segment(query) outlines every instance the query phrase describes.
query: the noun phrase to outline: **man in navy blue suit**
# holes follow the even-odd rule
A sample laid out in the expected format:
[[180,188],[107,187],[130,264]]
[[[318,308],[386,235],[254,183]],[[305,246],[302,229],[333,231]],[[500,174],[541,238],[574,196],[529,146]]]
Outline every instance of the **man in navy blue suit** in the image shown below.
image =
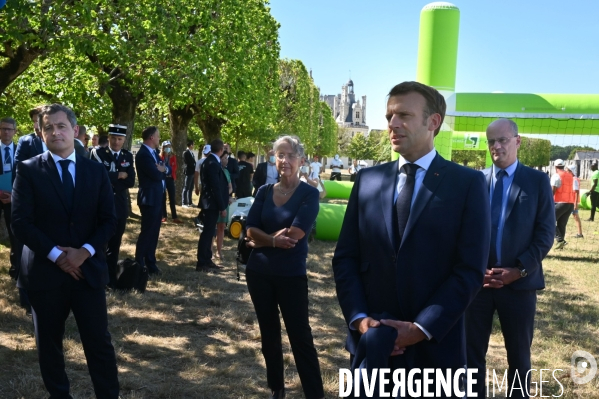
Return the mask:
[[390,91],[387,106],[388,131],[393,150],[402,155],[398,161],[363,169],[357,175],[349,200],[339,239],[332,262],[338,299],[348,326],[348,336],[346,347],[352,356],[353,367],[367,367],[354,358],[359,348],[370,359],[378,358],[378,367],[406,370],[430,368],[451,369],[454,374],[466,365],[464,312],[481,287],[487,258],[490,233],[488,195],[482,174],[443,159],[434,149],[434,139],[443,122],[446,107],[444,97],[434,88],[415,82],[402,82]]
[[153,125],[143,130],[142,135],[143,143],[136,155],[135,162],[139,185],[137,201],[141,214],[141,230],[137,240],[135,258],[140,265],[147,267],[149,274],[161,274],[161,270],[157,267],[155,254],[157,246],[161,224],[162,201],[165,185],[164,180],[169,171],[168,166],[164,165],[156,151],[160,143],[160,136],[158,128]]
[[108,281],[108,271],[104,250],[109,239],[115,231],[116,223],[113,196],[108,176],[102,165],[75,154],[74,139],[78,129],[75,115],[70,108],[57,104],[42,107],[39,117],[42,133],[49,151],[21,163],[18,167],[13,189],[12,227],[16,237],[25,244],[22,256],[22,266],[18,281],[19,287],[26,289],[31,303],[41,374],[51,398],[69,398],[69,381],[65,372],[63,341],[66,319],[72,310],[78,327],[96,397],[118,399],[119,387],[115,354],[108,328],[107,311],[104,287]]
[[488,126],[486,133],[493,166],[484,171],[491,199],[492,235],[489,257],[483,287],[466,313],[468,368],[478,368],[476,390],[478,397],[485,397],[485,359],[493,322],[493,316],[496,310],[501,324],[508,360],[508,385],[515,388],[510,397],[529,397],[528,392],[527,372],[531,369],[530,350],[533,338],[534,320],[536,309],[537,291],[545,287],[542,266],[542,261],[552,246],[555,229],[555,217],[551,185],[547,174],[522,165],[517,158],[517,151],[520,145],[517,125],[509,119],[498,119]]
[[47,147],[42,138],[42,133],[39,126],[38,116],[42,107],[36,107],[28,112],[34,126],[34,132],[21,137],[18,142],[15,154],[15,163],[17,164],[22,161],[29,159],[46,151]]

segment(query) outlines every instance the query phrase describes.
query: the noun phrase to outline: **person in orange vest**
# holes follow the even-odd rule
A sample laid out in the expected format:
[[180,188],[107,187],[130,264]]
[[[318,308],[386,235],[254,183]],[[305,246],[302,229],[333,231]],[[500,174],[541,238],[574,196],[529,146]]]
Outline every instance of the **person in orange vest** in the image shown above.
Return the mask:
[[561,249],[568,243],[565,241],[566,227],[569,218],[574,208],[576,194],[573,185],[573,176],[564,170],[565,162],[561,159],[557,159],[554,164],[556,172],[551,179],[551,184],[553,192],[555,206],[556,228],[556,232],[555,236],[557,241],[555,249]]
[[578,207],[580,200],[580,183],[578,178],[576,174],[576,165],[568,167],[565,167],[564,170],[572,175],[573,179],[574,203],[574,209],[572,212],[572,216],[574,219],[577,226],[578,233],[574,238],[584,238],[582,230],[581,220],[578,213]]

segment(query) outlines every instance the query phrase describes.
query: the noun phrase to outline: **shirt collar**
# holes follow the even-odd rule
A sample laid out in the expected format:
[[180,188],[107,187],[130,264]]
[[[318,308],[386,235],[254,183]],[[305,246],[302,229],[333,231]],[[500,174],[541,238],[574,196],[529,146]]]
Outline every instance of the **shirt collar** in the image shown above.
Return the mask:
[[[422,170],[427,171],[430,166],[436,155],[436,150],[433,148],[430,152],[425,155],[414,162],[413,163],[419,166]],[[402,157],[404,156],[400,156],[398,163],[398,169],[401,170],[401,168],[405,163],[409,163]]]
[[155,154],[156,151],[149,146],[147,144],[143,143],[144,146],[154,154]]
[[68,157],[64,158],[61,157],[51,152],[49,153],[51,154],[54,161],[57,164],[57,166],[59,161],[67,159],[73,161],[71,162],[76,163],[76,153],[73,149],[73,151]]
[[[506,168],[504,169],[509,177],[511,177],[515,172],[517,168],[518,162],[518,160],[516,160],[516,161]],[[494,165],[492,170],[493,176],[497,176],[497,172],[501,169]]]
[[3,143],[0,143],[1,144],[2,152],[6,146],[7,147],[11,149],[12,151],[14,144],[13,142],[12,142],[7,145]]
[[220,164],[221,162],[220,157],[213,153],[209,153],[212,155],[217,159]]

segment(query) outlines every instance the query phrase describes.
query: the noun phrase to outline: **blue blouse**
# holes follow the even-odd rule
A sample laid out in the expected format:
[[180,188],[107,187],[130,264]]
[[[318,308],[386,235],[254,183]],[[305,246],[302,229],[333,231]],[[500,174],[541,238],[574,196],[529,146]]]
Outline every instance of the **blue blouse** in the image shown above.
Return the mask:
[[278,207],[274,204],[273,197],[274,186],[270,184],[264,185],[258,190],[254,203],[250,209],[246,224],[248,228],[252,227],[259,228],[267,234],[271,234],[284,228],[294,226],[304,231],[305,235],[294,247],[288,249],[268,247],[254,248],[247,263],[247,268],[261,273],[282,276],[297,276],[306,274],[306,262],[308,251],[308,237],[319,210],[319,193],[317,189],[301,181],[299,186],[284,205]]

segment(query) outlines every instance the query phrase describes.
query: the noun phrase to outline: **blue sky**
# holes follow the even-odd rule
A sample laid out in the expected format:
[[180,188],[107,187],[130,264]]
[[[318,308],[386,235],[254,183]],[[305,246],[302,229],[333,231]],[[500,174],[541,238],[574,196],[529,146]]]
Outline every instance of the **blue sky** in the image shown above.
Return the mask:
[[[461,9],[456,92],[490,92],[495,91],[529,93],[599,93],[599,0],[542,1],[532,0],[459,0],[452,3]],[[373,0],[366,1],[348,0],[271,0],[271,13],[280,23],[281,57],[301,60],[313,73],[314,79],[322,94],[338,94],[351,75],[357,96],[367,95],[367,123],[372,128],[385,129],[385,95],[393,85],[402,81],[415,79],[420,11],[429,1]]]

